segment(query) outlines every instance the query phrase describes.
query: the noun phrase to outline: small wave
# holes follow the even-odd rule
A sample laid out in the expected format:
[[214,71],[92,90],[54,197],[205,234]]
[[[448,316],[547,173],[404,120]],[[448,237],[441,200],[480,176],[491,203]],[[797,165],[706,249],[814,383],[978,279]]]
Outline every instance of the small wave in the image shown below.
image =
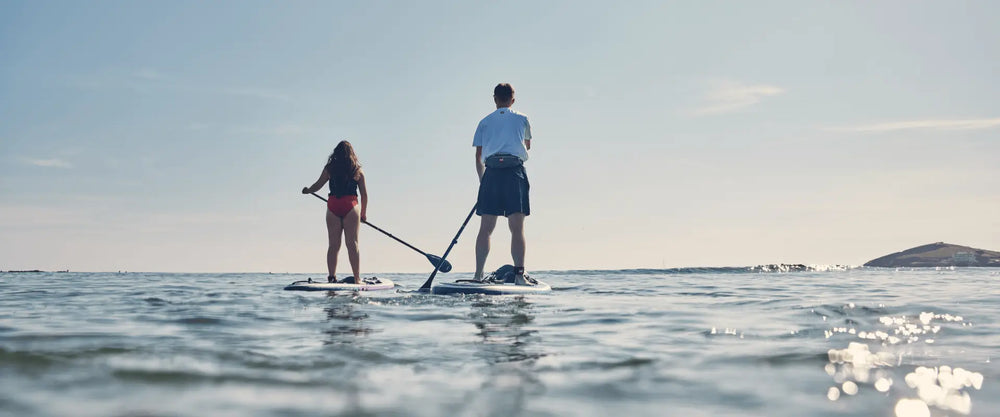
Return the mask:
[[747,336],[744,332],[739,330],[735,328],[719,328],[713,327],[709,330],[704,331],[701,333],[707,337],[735,337],[739,339],[743,339]]
[[510,363],[538,360],[547,356],[545,353],[504,353],[489,359],[491,363],[495,364]]
[[623,368],[638,368],[653,364],[657,361],[651,358],[637,357],[630,357],[621,360],[605,361],[588,361],[571,364],[567,364],[566,368],[558,367],[554,367],[550,369],[549,367],[542,367],[543,370],[553,370],[558,369],[562,371],[571,370],[579,371],[584,370],[609,370]]
[[0,347],[0,366],[7,364],[11,364],[21,367],[29,368],[36,367],[45,367],[59,363],[63,363],[77,359],[84,359],[118,355],[132,352],[136,349],[117,347],[100,347],[92,349],[78,349],[67,351],[33,352],[29,351],[9,350]]
[[0,366],[12,365],[23,368],[27,368],[46,367],[52,365],[57,361],[47,355],[21,351],[8,351],[0,346]]
[[601,317],[597,318],[581,318],[562,321],[558,321],[548,324],[549,327],[572,327],[584,325],[626,324],[631,320],[626,317]]
[[756,358],[758,362],[773,366],[791,366],[804,364],[810,366],[817,364],[823,364],[827,362],[828,355],[820,353],[798,352],[793,352],[789,353],[777,354],[767,356],[763,356]]
[[189,317],[187,318],[182,318],[177,320],[177,323],[185,324],[202,325],[213,325],[223,323],[223,320],[221,319],[209,317]]
[[169,302],[163,299],[156,297],[150,297],[142,300],[152,305],[160,306],[162,305],[169,304]]
[[689,267],[656,269],[648,268],[609,270],[583,270],[561,271],[541,271],[548,275],[600,276],[615,275],[678,275],[701,274],[750,274],[773,273],[806,272],[833,272],[846,271],[862,267],[848,265],[788,264],[781,263],[779,264],[766,264],[738,267]]
[[845,271],[856,267],[845,265],[816,265],[794,264],[767,264],[749,267],[749,272],[758,273],[774,273],[797,272],[822,272]]
[[146,369],[117,369],[112,371],[112,375],[122,380],[140,383],[166,384],[185,385],[199,383],[255,383],[278,384],[294,386],[313,386],[315,382],[308,379],[309,376],[286,372],[257,375],[237,372],[204,372],[180,369],[176,370]]
[[713,291],[711,292],[679,292],[678,295],[681,296],[689,296],[704,297],[717,298],[734,297],[738,295],[732,292],[722,291]]
[[873,319],[878,316],[888,314],[888,309],[883,305],[879,305],[875,307],[871,307],[863,305],[859,306],[853,303],[839,305],[827,304],[811,307],[804,307],[809,309],[814,314],[824,318],[824,320],[831,319],[841,319],[852,322],[849,324],[856,324],[856,320],[864,320]]

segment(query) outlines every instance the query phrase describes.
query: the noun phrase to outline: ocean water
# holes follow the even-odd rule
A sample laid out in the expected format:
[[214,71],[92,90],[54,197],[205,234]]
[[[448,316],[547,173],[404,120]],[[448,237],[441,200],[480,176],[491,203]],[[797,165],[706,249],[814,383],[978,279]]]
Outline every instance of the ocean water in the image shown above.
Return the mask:
[[[533,276],[554,286],[552,294],[532,296],[433,296],[414,292],[426,274],[385,274],[400,285],[396,292],[351,294],[287,292],[282,287],[306,274],[0,273],[0,416],[825,416],[1000,416],[1000,269],[758,268],[535,272]],[[438,275],[444,280],[468,277],[468,273]]]

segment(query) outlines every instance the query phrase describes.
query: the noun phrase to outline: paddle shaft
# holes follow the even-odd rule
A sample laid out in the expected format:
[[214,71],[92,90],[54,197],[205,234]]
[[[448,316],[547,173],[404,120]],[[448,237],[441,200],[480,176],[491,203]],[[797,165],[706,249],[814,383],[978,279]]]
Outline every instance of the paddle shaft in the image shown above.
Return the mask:
[[[478,202],[473,207],[449,246],[441,258],[443,263],[452,249],[457,243],[459,237],[475,212]],[[434,278],[440,268],[440,264],[438,264],[425,283],[420,287],[418,291],[423,292],[429,292]]]
[[[452,270],[451,264],[436,256],[437,255],[428,254],[408,243],[380,228],[362,219],[362,222],[404,245],[425,256],[426,259],[438,268],[441,272],[446,273]],[[323,201],[328,201],[314,192],[311,194]]]
[[[363,223],[388,236],[389,237],[423,255],[428,256],[425,252],[404,241],[388,232],[370,223],[365,220],[362,220],[362,224]],[[312,195],[326,202],[326,199],[313,192]]]
[[424,255],[425,257],[429,255],[417,248],[406,242],[386,231],[370,223],[365,220],[361,221],[391,238],[415,251]]

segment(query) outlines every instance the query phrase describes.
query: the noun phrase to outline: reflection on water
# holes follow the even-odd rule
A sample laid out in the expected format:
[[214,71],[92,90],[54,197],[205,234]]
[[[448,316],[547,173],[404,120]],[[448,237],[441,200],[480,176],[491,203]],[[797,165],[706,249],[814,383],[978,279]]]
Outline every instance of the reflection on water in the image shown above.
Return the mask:
[[[359,294],[355,292],[340,293],[331,291],[326,294],[327,305],[323,309],[326,316],[326,321],[330,326],[322,331],[330,337],[322,343],[327,346],[333,346],[334,350],[325,354],[346,357],[352,356],[357,358],[364,349],[356,348],[359,340],[377,331],[368,325],[369,314],[363,311],[359,311]],[[366,415],[363,398],[365,384],[363,375],[365,366],[360,362],[348,359],[347,366],[334,372],[325,373],[332,385],[330,393],[338,392],[343,395],[344,406],[344,413],[348,415]]]
[[529,324],[535,319],[531,314],[532,305],[521,296],[514,298],[484,298],[473,303],[470,318],[478,331],[477,335],[481,338],[480,354],[488,363],[495,364],[509,362],[515,362],[539,358],[546,355],[533,350],[531,343],[538,341],[537,330],[524,329],[524,326]]
[[488,415],[518,415],[525,411],[527,400],[531,395],[538,395],[544,392],[544,386],[538,377],[535,367],[535,360],[546,355],[538,346],[540,339],[537,330],[526,328],[531,325],[534,319],[532,312],[533,305],[523,297],[484,296],[472,303],[470,318],[476,329],[479,338],[477,355],[489,365],[489,377],[485,379],[469,405],[469,410],[489,410]]
[[357,337],[365,336],[376,331],[367,325],[365,320],[369,317],[368,313],[357,311],[357,304],[358,294],[354,293],[342,294],[331,292],[326,296],[331,304],[323,309],[326,314],[327,320],[332,326],[323,332],[331,337],[325,344],[350,344],[355,342]]

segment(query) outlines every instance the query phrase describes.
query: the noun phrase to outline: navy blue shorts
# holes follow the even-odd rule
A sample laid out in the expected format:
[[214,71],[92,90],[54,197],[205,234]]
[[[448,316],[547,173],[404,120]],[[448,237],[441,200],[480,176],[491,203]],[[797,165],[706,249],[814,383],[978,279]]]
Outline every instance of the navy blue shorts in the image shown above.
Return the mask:
[[506,216],[516,213],[522,213],[526,216],[530,214],[529,193],[530,185],[523,165],[504,168],[486,168],[480,184],[476,211],[477,215],[489,215]]

